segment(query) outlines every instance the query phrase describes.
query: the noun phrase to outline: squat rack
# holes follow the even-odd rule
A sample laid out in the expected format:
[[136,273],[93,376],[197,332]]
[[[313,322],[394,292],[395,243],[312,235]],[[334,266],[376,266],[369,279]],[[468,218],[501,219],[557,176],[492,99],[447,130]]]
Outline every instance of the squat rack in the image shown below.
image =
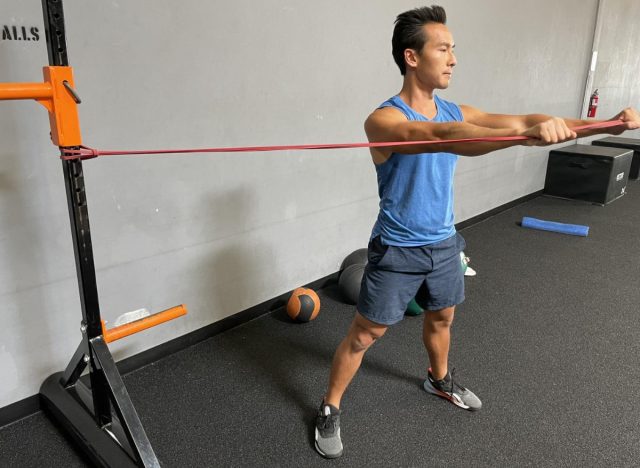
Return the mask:
[[[46,412],[62,426],[95,465],[121,468],[131,466],[160,467],[159,463],[127,391],[107,344],[116,340],[186,314],[186,307],[181,305],[109,330],[101,318],[83,172],[82,159],[63,157],[62,162],[82,312],[81,341],[65,371],[56,373],[46,379],[40,389],[41,402]],[[0,101],[32,99],[43,105],[49,112],[52,142],[60,149],[62,157],[69,150],[79,150],[82,144],[77,105],[81,102],[74,86],[73,71],[68,62],[62,0],[42,0],[49,66],[43,69],[44,83],[0,83]],[[88,367],[88,384],[80,377]]]

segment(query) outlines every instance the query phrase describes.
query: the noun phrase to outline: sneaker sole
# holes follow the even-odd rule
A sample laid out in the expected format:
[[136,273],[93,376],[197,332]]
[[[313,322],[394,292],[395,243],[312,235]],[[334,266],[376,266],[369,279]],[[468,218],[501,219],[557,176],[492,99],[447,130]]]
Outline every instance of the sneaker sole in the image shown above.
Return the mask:
[[429,393],[438,396],[447,400],[456,406],[469,411],[476,411],[480,408],[473,408],[463,403],[459,397],[455,394],[451,395],[445,392],[443,392],[435,388],[428,379],[427,379],[423,385],[423,388]]
[[318,433],[317,428],[316,431],[316,435],[315,446],[316,450],[319,454],[325,458],[329,459],[333,459],[338,458],[343,455],[343,448],[339,453],[335,454],[328,454],[322,451],[319,446],[317,441]]

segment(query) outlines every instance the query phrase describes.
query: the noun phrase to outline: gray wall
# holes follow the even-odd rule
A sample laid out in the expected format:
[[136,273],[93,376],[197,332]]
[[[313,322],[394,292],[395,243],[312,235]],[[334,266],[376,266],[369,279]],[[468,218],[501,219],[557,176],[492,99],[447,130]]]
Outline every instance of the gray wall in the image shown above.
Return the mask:
[[[120,149],[363,141],[362,121],[377,104],[399,90],[401,80],[390,55],[390,38],[394,15],[417,4],[407,1],[362,0],[313,2],[288,0],[205,2],[65,0],[69,54],[83,102],[80,110],[85,143],[99,148]],[[184,318],[111,345],[118,360],[199,328],[338,270],[346,253],[365,245],[377,210],[376,176],[366,150],[339,151],[102,158],[84,163],[102,314],[110,322],[124,312],[144,307],[156,311],[185,302],[191,313]],[[56,151],[47,140],[48,121],[44,110],[32,102],[0,102],[0,373],[0,407],[36,393],[44,377],[65,367],[79,341],[80,309],[62,174]],[[522,113],[539,112],[577,118],[582,102],[597,8],[597,0],[517,2],[506,0],[471,1],[444,1],[456,40],[459,63],[452,87],[442,96],[496,112]],[[456,180],[458,222],[543,188],[547,150],[518,148],[461,161]],[[601,116],[608,116],[628,104],[638,105],[640,14],[637,1],[609,0],[598,71],[594,82],[602,94]],[[0,81],[39,81],[47,60],[45,42],[24,42],[0,40]],[[43,29],[39,0],[1,2],[0,23]]]
[[[640,107],[640,3],[636,0],[606,0],[602,17],[603,28],[599,46],[598,62],[594,79],[594,88],[599,89],[600,101],[598,115],[606,116],[615,114],[622,108],[631,104],[636,108]],[[626,132],[625,137],[640,137],[640,131]]]

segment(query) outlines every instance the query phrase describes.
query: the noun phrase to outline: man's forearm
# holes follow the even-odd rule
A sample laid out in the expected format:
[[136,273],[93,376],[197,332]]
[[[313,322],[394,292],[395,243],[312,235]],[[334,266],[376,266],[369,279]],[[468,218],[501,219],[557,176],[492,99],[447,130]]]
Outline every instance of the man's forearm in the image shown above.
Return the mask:
[[[405,141],[438,141],[477,138],[519,136],[519,131],[512,129],[501,129],[482,127],[464,122],[432,123],[426,126],[421,122],[414,122],[414,125],[409,126]],[[398,148],[398,152],[407,154],[420,153],[448,152],[465,156],[476,156],[486,154],[498,150],[522,144],[522,140],[514,141],[492,142],[448,143],[436,143],[425,145],[407,146],[402,148]]]

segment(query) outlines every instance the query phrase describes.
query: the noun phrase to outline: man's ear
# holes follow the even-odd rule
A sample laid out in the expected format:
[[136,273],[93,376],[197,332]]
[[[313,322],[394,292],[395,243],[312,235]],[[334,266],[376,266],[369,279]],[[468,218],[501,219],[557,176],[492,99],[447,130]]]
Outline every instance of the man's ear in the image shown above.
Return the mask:
[[417,56],[418,56],[417,52],[413,49],[405,49],[404,52],[404,57],[406,65],[409,68],[413,68],[417,67]]

